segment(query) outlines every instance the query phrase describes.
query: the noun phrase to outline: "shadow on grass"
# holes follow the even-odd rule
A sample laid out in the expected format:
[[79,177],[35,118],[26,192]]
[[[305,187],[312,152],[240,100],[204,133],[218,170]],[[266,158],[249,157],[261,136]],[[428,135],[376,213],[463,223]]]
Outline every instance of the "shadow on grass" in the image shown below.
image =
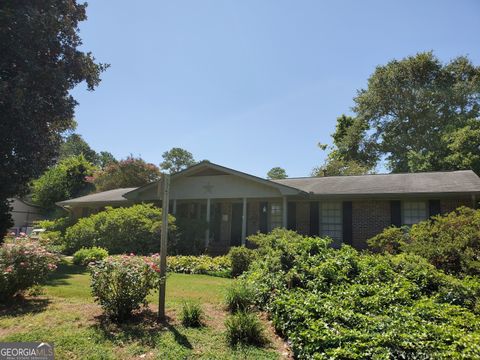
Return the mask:
[[74,265],[68,262],[62,261],[58,266],[58,267],[49,277],[46,285],[53,286],[57,286],[68,285],[67,279],[71,278],[74,275],[82,274],[86,274],[89,272],[85,266]]
[[50,303],[50,299],[40,298],[29,298],[17,297],[10,302],[6,304],[0,304],[0,317],[14,317],[23,315],[28,314],[34,314],[39,313],[45,311]]
[[92,327],[96,330],[106,339],[113,342],[138,342],[144,346],[155,347],[162,332],[170,332],[173,336],[176,343],[185,348],[189,349],[193,348],[187,337],[179,331],[173,323],[172,319],[167,317],[166,321],[162,322],[157,322],[157,314],[149,309],[139,312],[135,313],[131,319],[123,323],[113,323],[105,315],[97,316],[97,323]]

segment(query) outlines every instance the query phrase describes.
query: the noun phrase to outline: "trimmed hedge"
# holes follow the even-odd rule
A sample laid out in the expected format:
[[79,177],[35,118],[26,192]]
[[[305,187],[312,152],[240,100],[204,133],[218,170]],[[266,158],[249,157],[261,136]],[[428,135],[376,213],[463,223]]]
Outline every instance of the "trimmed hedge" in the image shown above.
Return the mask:
[[[158,251],[161,225],[162,210],[150,204],[140,204],[129,207],[119,208],[107,207],[106,210],[85,218],[79,219],[77,223],[67,229],[64,237],[66,253],[71,254],[82,248],[89,248],[95,246],[104,248],[111,254],[133,253],[138,254],[150,254]],[[169,232],[173,237],[175,231],[174,218],[169,215]]]
[[231,262],[229,256],[224,256],[212,257],[204,255],[199,256],[173,256],[167,257],[167,271],[179,273],[196,274],[204,274],[223,277],[230,277],[231,271]]

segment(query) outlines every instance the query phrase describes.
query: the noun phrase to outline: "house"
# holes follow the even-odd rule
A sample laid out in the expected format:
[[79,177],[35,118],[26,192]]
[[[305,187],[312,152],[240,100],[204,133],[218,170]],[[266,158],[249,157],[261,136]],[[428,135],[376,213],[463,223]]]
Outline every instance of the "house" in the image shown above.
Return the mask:
[[30,203],[22,199],[18,198],[13,198],[9,199],[12,209],[10,212],[13,222],[13,227],[9,229],[9,232],[14,232],[18,235],[21,231],[22,232],[29,234],[33,228],[33,223],[36,221],[45,219],[45,217],[42,213],[42,209],[38,206]]
[[[366,240],[392,225],[411,225],[434,215],[449,212],[462,205],[474,207],[480,197],[480,178],[470,170],[462,171],[320,177],[289,178],[281,180],[268,180],[205,161],[171,176],[170,201],[170,210],[176,217],[203,218],[211,224],[205,235],[205,245],[213,254],[227,251],[229,247],[245,244],[248,235],[260,232],[267,232],[276,227],[285,227],[306,235],[330,236],[335,247],[344,242],[360,249],[366,248]],[[102,209],[105,205],[118,206],[127,206],[134,203],[151,202],[159,204],[161,198],[160,181],[132,189],[117,189],[60,202],[60,206],[68,208],[77,216],[83,216]]]

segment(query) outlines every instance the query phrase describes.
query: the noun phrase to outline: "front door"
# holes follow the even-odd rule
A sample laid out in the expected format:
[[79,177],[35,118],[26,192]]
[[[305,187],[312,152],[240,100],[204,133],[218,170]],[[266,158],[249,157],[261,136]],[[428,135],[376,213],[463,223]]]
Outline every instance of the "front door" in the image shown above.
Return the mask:
[[240,246],[242,241],[241,242],[242,232],[242,217],[243,207],[242,203],[233,203],[232,206],[231,232],[230,246]]

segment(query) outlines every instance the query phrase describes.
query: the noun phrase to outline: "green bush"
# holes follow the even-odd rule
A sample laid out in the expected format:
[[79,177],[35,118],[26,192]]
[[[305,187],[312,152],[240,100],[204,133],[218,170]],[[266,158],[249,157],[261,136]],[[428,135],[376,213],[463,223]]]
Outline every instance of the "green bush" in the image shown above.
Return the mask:
[[91,283],[91,288],[95,301],[99,302],[105,313],[111,319],[117,322],[121,322],[131,317],[133,311],[139,309],[142,305],[147,306],[146,298],[149,293],[158,286],[159,276],[158,277],[159,268],[157,263],[152,261],[151,258],[124,255],[122,256],[110,256],[103,260],[90,265]]
[[422,257],[412,254],[397,255],[361,253],[346,245],[337,250],[329,247],[329,240],[305,237],[283,230],[276,230],[269,234],[256,236],[258,252],[266,256],[258,256],[243,279],[253,287],[257,304],[268,311],[277,330],[290,341],[296,357],[300,359],[356,359],[423,358],[427,359],[448,358],[478,358],[480,354],[480,280],[475,277],[459,279],[439,271]]
[[[88,248],[95,246],[104,248],[111,254],[131,253],[146,254],[158,252],[161,223],[161,209],[157,208],[150,204],[140,204],[129,207],[121,208],[114,208],[108,207],[106,210],[81,219],[74,225],[66,230],[65,238],[66,251],[71,254],[84,247]],[[169,215],[169,233],[175,233],[174,218]]]
[[227,255],[230,257],[232,270],[231,271],[231,276],[236,277],[247,271],[250,265],[253,260],[255,255],[254,251],[243,246],[241,247],[232,247]]
[[408,233],[409,229],[405,227],[400,228],[392,226],[383,230],[384,231],[366,241],[371,249],[377,252],[386,252],[392,254],[398,254],[402,251],[402,247],[408,240]]
[[225,296],[225,303],[228,310],[232,313],[240,311],[245,311],[249,310],[254,303],[254,292],[250,285],[243,281],[236,281],[228,287]]
[[96,247],[90,248],[83,248],[75,252],[73,256],[73,263],[77,265],[82,265],[84,266],[89,264],[89,263],[102,260],[108,256],[108,251],[102,248]]
[[230,258],[226,256],[211,257],[206,255],[196,256],[182,256],[171,256],[167,257],[167,271],[179,273],[198,274],[204,274],[225,277],[230,277],[231,265]]
[[199,255],[205,253],[205,231],[210,227],[207,221],[203,219],[191,219],[179,216],[176,220],[177,231],[177,235],[169,249],[169,254],[180,255]]
[[198,303],[190,302],[184,302],[182,306],[181,319],[182,324],[186,327],[198,327],[202,326],[203,315],[203,311],[201,307]]
[[425,257],[429,262],[447,273],[463,276],[468,275],[480,276],[480,210],[462,207],[450,213],[442,216],[437,216],[432,219],[413,225],[408,232],[397,228],[390,228],[368,241],[372,249],[394,253],[405,252]]
[[59,259],[55,254],[49,252],[37,242],[31,241],[26,237],[15,240],[7,241],[0,246],[0,302],[6,302],[12,299],[16,295],[22,294],[26,290],[42,283],[46,280],[49,273],[55,269]]
[[251,313],[240,311],[228,317],[225,322],[226,332],[226,338],[230,345],[234,346],[238,344],[249,345],[263,345],[266,341],[264,333],[264,329],[260,321],[255,313]]

